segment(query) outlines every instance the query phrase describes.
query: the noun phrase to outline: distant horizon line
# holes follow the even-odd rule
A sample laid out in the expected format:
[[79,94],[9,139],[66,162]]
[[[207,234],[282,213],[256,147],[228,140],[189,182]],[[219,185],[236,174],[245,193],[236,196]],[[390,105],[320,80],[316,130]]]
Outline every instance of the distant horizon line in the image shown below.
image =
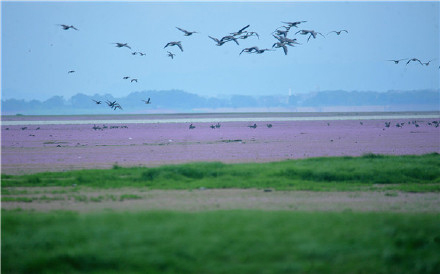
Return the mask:
[[178,91],[199,96],[205,98],[230,98],[236,96],[247,96],[256,98],[260,97],[271,96],[284,96],[288,97],[298,95],[305,95],[309,94],[311,95],[323,92],[335,92],[337,91],[366,93],[369,92],[383,93],[392,92],[406,92],[429,91],[435,91],[440,93],[440,88],[430,88],[410,89],[406,90],[400,89],[391,89],[383,91],[379,90],[357,90],[335,89],[327,89],[311,91],[292,91],[292,88],[289,88],[285,94],[281,93],[265,94],[261,94],[257,95],[253,94],[243,94],[235,93],[227,94],[205,95],[199,93],[186,91],[182,89],[173,88],[171,89],[161,89],[163,90],[152,89],[148,90],[148,89],[132,91],[124,95],[116,96],[112,94],[108,93],[96,93],[92,95],[87,94],[82,92],[79,92],[69,97],[66,97],[62,95],[53,95],[45,99],[29,98],[18,98],[12,97],[4,99],[1,95],[1,101],[14,100],[22,100],[30,102],[34,100],[43,102],[50,99],[54,97],[61,97],[65,100],[69,100],[73,97],[81,94],[89,97],[96,96],[110,96],[114,98],[121,98],[126,97],[132,93],[143,92],[157,92]]

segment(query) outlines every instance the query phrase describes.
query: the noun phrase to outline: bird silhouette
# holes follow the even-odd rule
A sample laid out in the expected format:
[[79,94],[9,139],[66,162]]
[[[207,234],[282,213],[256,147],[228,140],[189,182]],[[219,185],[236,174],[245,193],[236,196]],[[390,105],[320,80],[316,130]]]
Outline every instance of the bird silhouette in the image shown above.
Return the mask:
[[131,78],[128,76],[124,76],[123,79],[126,79],[124,80]]
[[348,31],[346,30],[342,30],[338,31],[332,31],[327,34],[327,35],[331,33],[336,33],[338,35],[342,34],[341,33],[341,32],[345,32],[348,33]]
[[133,80],[132,78],[130,82],[138,82],[138,79],[133,78]]
[[307,40],[307,42],[309,41],[312,36],[315,40],[317,35],[318,34],[325,38],[325,37],[322,33],[314,31],[315,30],[300,30],[295,33],[296,34],[300,33],[301,35],[305,35],[310,34],[310,35]]
[[170,53],[172,52],[166,51],[168,52],[168,56],[172,58],[170,59],[173,59],[175,55],[176,54]]
[[195,127],[192,123],[189,125],[189,129],[194,129]]
[[257,36],[258,40],[259,38],[259,37],[258,33],[254,32],[246,32],[241,36],[237,37],[237,39],[246,39],[252,36]]
[[234,41],[238,46],[239,44],[237,38],[231,35],[227,36],[222,37],[220,41],[228,42],[229,41]]
[[288,31],[289,33],[289,29],[287,27],[283,26],[284,27],[287,29],[285,30],[276,29],[273,33],[274,33],[279,36],[281,36],[281,35],[285,37],[287,37]]
[[236,32],[230,33],[231,35],[236,36],[240,35],[246,32],[245,29],[248,29],[246,28],[250,27],[250,25],[248,25],[242,28],[238,31]]
[[282,46],[285,55],[287,55],[288,51],[286,44],[287,43],[277,42],[273,44],[272,48],[281,48]]
[[178,42],[169,42],[165,45],[164,49],[165,48],[169,46],[175,46],[177,45],[183,53],[183,48],[181,44],[181,41],[176,41]]
[[429,66],[430,62],[431,62],[436,59],[431,59],[433,60],[429,60],[429,61],[425,63],[421,63],[427,66]]
[[141,100],[146,103],[144,104],[151,104],[150,99],[149,97],[147,100]]
[[298,21],[294,22],[281,22],[288,25],[290,29],[292,27],[297,27],[298,24],[299,26],[299,24],[307,22],[308,21]]
[[71,28],[78,31],[78,29],[72,25],[68,26],[70,25],[61,24],[57,24],[60,26],[61,26],[63,30],[67,30]]
[[240,55],[244,52],[251,53],[258,50],[258,47],[255,46],[253,47],[246,48],[241,51],[239,55]]
[[223,41],[218,39],[214,37],[208,36],[210,38],[216,42],[217,44],[215,45],[220,46],[221,46],[228,41]]
[[76,71],[74,70],[70,70],[69,69],[68,74],[73,73]]
[[177,29],[183,32],[184,32],[184,36],[190,36],[195,33],[199,33],[195,31],[188,31],[184,29],[177,27],[176,27]]
[[414,61],[415,62],[419,62],[422,66],[423,64],[419,59],[415,58],[412,58],[409,60],[408,61],[406,64],[407,66],[410,62]]
[[91,99],[97,104],[101,104],[102,102],[103,101]]
[[130,49],[132,48],[129,46],[128,47],[128,43],[121,43],[115,42],[117,43],[111,43],[113,44],[117,45],[115,46],[119,48],[126,47]]
[[397,64],[401,61],[409,59],[407,58],[403,59],[395,60],[391,59],[393,60],[388,60],[386,61],[391,61],[395,63],[396,64]]
[[274,51],[271,49],[266,49],[268,48],[264,49],[259,49],[257,48],[255,52],[255,53],[260,54],[264,53],[266,51]]

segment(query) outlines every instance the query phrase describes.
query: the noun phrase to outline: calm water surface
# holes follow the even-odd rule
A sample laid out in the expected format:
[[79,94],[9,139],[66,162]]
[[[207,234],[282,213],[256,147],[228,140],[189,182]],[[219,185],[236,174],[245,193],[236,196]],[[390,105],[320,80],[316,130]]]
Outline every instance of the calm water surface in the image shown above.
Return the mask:
[[19,125],[38,125],[61,124],[131,124],[166,123],[194,123],[237,122],[285,121],[318,121],[347,120],[375,120],[398,119],[436,119],[440,118],[440,112],[413,112],[409,113],[258,113],[232,114],[228,113],[224,114],[187,114],[155,115],[151,116],[141,115],[117,116],[113,115],[75,116],[2,116],[2,125],[6,126]]

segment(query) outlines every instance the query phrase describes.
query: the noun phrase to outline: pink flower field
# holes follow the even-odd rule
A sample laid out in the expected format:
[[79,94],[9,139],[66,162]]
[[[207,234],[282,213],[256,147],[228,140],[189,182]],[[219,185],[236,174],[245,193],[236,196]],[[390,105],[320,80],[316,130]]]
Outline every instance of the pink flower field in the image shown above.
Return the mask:
[[[217,122],[193,122],[195,129],[189,129],[190,122],[150,123],[132,123],[126,119],[117,123],[97,124],[94,130],[94,119],[84,119],[87,124],[42,124],[34,123],[15,125],[2,125],[2,140],[1,165],[3,174],[17,174],[89,168],[109,168],[116,164],[123,166],[154,166],[166,164],[206,161],[219,161],[227,163],[252,162],[264,162],[311,157],[332,156],[358,156],[368,153],[397,155],[410,154],[440,153],[440,127],[436,127],[432,122],[440,119],[426,118],[343,120],[282,121],[239,121],[221,122],[221,127],[212,129]],[[257,128],[248,127],[257,123]],[[390,122],[390,126],[386,127],[385,122]],[[20,117],[11,120],[25,119]],[[39,120],[34,118],[25,121]]]

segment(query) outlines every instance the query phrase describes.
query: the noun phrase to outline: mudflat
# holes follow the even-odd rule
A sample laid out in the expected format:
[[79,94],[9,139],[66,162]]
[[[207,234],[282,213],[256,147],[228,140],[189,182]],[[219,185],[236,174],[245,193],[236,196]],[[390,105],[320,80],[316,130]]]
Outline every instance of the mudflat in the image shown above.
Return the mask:
[[[26,174],[47,171],[59,171],[94,168],[109,168],[116,164],[122,166],[156,166],[167,164],[207,161],[220,161],[225,163],[264,162],[313,157],[330,156],[358,156],[369,153],[394,155],[440,153],[440,128],[433,122],[440,119],[426,118],[430,115],[435,118],[439,113],[427,113],[380,114],[374,113],[336,114],[287,114],[262,113],[258,114],[208,114],[198,115],[186,114],[182,115],[130,116],[119,117],[109,116],[77,116],[11,117],[2,117],[2,174]],[[70,120],[79,121],[83,124],[69,124]],[[8,121],[21,123],[16,125],[6,125]],[[49,120],[56,120],[54,124],[43,124]],[[190,130],[190,123],[195,127]],[[379,119],[387,115],[387,119]],[[95,121],[106,122],[99,124]]]
[[105,210],[116,211],[139,211],[160,210],[183,211],[230,210],[266,210],[301,211],[326,211],[339,212],[344,211],[367,212],[426,212],[440,212],[440,193],[413,193],[394,191],[371,191],[337,192],[289,191],[281,191],[253,189],[206,189],[184,190],[149,190],[145,188],[98,189],[68,187],[20,187],[18,188],[4,188],[3,191],[12,193],[3,197],[2,208],[9,210],[18,209],[40,211],[63,210],[75,211],[85,213]]

